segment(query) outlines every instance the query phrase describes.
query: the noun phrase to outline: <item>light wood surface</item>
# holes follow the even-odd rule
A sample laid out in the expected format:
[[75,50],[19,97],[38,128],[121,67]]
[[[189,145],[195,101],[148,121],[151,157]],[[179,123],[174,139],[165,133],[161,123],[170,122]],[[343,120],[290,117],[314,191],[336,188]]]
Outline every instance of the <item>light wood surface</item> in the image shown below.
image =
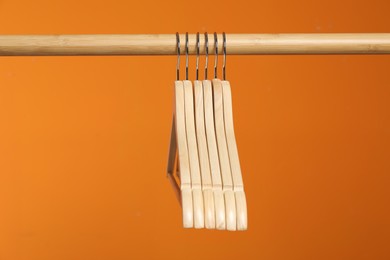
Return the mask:
[[212,189],[203,189],[204,210],[205,227],[208,229],[214,229],[216,228],[215,221],[215,209],[214,198],[214,194]]
[[207,144],[206,135],[204,113],[203,90],[203,85],[201,81],[194,81],[194,89],[195,111],[196,133],[198,146],[200,167],[201,168],[202,188],[205,189],[211,189],[212,185],[209,160]]
[[228,150],[226,140],[225,130],[224,123],[223,104],[223,100],[222,85],[220,79],[213,79],[212,82],[214,98],[214,111],[216,139],[217,141],[219,158],[220,162],[222,181],[224,190],[233,190],[233,183],[230,165]]
[[[182,204],[183,214],[183,227],[189,227],[228,230],[247,230],[247,206],[234,131],[232,102],[230,82],[217,79],[212,80],[194,81],[194,89],[191,81],[175,81],[175,106],[172,127],[167,171],[169,180]],[[181,168],[180,183],[180,190],[174,177],[174,172],[177,150],[178,150],[177,168]]]
[[218,148],[219,159],[220,163],[221,173],[224,193],[226,210],[225,217],[226,215],[226,229],[231,230],[236,230],[236,210],[235,199],[233,189],[233,182],[232,177],[229,157],[226,139],[224,122],[223,105],[223,101],[222,84],[219,79],[213,79],[212,83],[214,98],[214,106],[215,130]]
[[215,214],[214,197],[212,189],[212,182],[211,178],[209,157],[207,145],[205,125],[204,107],[203,96],[203,86],[202,81],[194,80],[194,90],[195,112],[195,118],[196,132],[198,148],[199,159],[202,182],[202,187],[204,203],[205,227],[209,229],[215,229]]
[[[85,34],[83,35],[0,35],[0,56],[21,56],[74,55],[176,55],[176,34],[99,34]],[[390,54],[390,33],[330,33],[328,34],[226,34],[227,52],[230,55],[281,54]],[[196,34],[189,34],[189,54],[196,54]],[[200,33],[200,54],[204,54],[204,35]],[[180,34],[181,52],[184,55],[185,34]],[[209,35],[209,52],[214,53],[212,35]],[[222,35],[218,33],[219,53],[222,53]]]
[[171,132],[169,150],[168,154],[167,173],[169,175],[173,175],[174,173],[175,160],[176,160],[177,153],[176,134],[175,118],[173,115],[172,122]]
[[242,190],[243,191],[237,190],[239,191],[235,191],[236,206],[237,216],[237,230],[243,231],[248,229],[248,216],[247,209],[246,196],[244,191]]
[[230,231],[236,231],[237,227],[237,216],[236,203],[235,192],[231,190],[227,190],[225,191],[224,192],[225,204],[227,205],[226,208],[226,229]]
[[212,84],[210,80],[203,80],[203,86],[205,118],[205,124],[207,141],[207,145],[209,154],[209,158],[211,174],[213,189],[214,198],[215,214],[215,222],[216,228],[221,230],[226,229],[225,206],[225,202],[222,187],[222,179],[221,175],[219,159],[217,143],[215,133],[214,114],[213,99]]
[[232,175],[234,190],[243,190],[243,183],[241,170],[237,146],[235,136],[233,119],[232,102],[230,83],[227,81],[221,81],[222,86],[223,100],[223,107],[224,119],[225,131],[229,156]]
[[183,226],[186,228],[190,228],[194,226],[193,213],[193,205],[192,196],[191,181],[189,160],[188,151],[186,131],[185,112],[185,104],[184,89],[184,85],[182,81],[175,81],[175,114],[176,134],[178,150],[178,161],[180,169],[180,178],[181,200],[183,220]]
[[195,126],[194,105],[194,98],[193,91],[192,82],[188,80],[183,81],[184,86],[185,108],[185,118],[188,150],[190,167],[191,185],[193,197],[194,219],[194,228],[204,228],[204,208],[201,178],[200,172],[199,161],[198,149]]
[[222,86],[223,98],[223,104],[224,118],[226,138],[229,156],[231,170],[233,182],[233,189],[235,193],[236,202],[237,220],[237,230],[247,230],[247,216],[246,199],[243,182],[241,169],[238,152],[234,130],[233,115],[233,107],[232,102],[231,87],[229,81],[221,81]]

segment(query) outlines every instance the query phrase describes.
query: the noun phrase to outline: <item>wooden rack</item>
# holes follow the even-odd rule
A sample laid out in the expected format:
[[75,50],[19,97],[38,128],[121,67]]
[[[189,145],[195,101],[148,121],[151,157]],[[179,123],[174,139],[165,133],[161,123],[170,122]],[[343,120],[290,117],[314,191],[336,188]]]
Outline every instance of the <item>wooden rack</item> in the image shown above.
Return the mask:
[[[102,34],[100,35],[0,35],[0,56],[51,56],[94,55],[177,55],[176,34]],[[279,54],[390,54],[390,33],[339,33],[335,34],[226,34],[227,55],[256,55]],[[196,34],[189,34],[189,54],[196,54]],[[214,34],[208,34],[210,55],[215,53]],[[205,54],[205,39],[204,34],[200,34],[200,54]],[[184,55],[185,47],[185,34],[180,34],[181,52]],[[218,52],[222,54],[222,34],[218,34]]]

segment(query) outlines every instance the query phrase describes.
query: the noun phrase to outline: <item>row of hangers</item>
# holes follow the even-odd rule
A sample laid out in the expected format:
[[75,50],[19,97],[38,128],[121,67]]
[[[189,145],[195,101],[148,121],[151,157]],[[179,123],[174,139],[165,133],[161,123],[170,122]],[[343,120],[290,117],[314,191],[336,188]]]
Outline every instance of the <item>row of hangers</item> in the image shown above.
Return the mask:
[[205,49],[206,53],[205,80],[199,80],[199,51],[200,47],[199,32],[196,36],[196,78],[193,82],[188,79],[188,33],[186,33],[185,51],[186,55],[186,73],[185,80],[180,80],[180,38],[177,32],[177,73],[174,85],[174,109],[168,163],[168,177],[176,193],[182,208],[183,224],[184,228],[202,228],[234,231],[247,229],[247,210],[246,199],[234,130],[232,100],[230,83],[226,79],[226,36],[223,32],[223,75],[222,80],[217,78],[218,48],[218,35],[214,32],[215,54],[214,79],[207,80],[208,52],[208,34],[205,32]]

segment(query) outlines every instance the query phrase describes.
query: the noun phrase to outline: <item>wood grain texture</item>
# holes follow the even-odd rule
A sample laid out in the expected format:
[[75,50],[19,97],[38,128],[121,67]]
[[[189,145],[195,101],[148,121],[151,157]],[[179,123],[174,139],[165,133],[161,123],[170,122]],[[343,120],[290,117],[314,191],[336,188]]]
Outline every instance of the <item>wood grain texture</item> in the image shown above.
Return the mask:
[[184,85],[182,81],[175,81],[175,112],[176,134],[178,150],[178,162],[180,169],[180,178],[181,200],[183,219],[183,225],[185,228],[189,228],[193,227],[194,223],[193,218],[193,205],[192,196],[191,181],[189,160],[187,142],[186,128],[185,115],[185,104],[184,89]]
[[225,203],[225,204],[229,206],[226,207],[226,229],[230,231],[236,231],[237,229],[237,216],[236,203],[235,192],[231,190],[226,190],[228,191],[224,191]]
[[223,104],[224,118],[226,138],[230,162],[230,164],[233,182],[233,189],[235,193],[236,202],[237,220],[237,230],[247,230],[247,215],[246,200],[240,163],[235,134],[234,129],[233,114],[233,110],[231,88],[229,81],[221,81],[222,85],[223,99]]
[[213,79],[212,82],[214,98],[214,111],[216,140],[217,140],[219,158],[221,170],[222,181],[224,190],[233,190],[233,183],[228,150],[226,139],[224,122],[223,101],[222,85],[220,79]]
[[[226,208],[225,203],[224,192],[221,187],[221,189],[213,189],[214,200],[215,210],[215,221],[216,229],[221,230],[225,230],[226,228]],[[230,205],[231,204],[227,205],[230,206]]]
[[237,214],[237,230],[243,231],[248,229],[248,218],[247,209],[246,196],[244,191],[242,190],[243,191],[237,190],[239,191],[235,191],[236,206]]
[[174,173],[174,167],[177,154],[176,132],[175,125],[175,118],[173,114],[172,123],[171,132],[169,150],[168,154],[167,173],[169,175],[173,175]]
[[212,190],[212,182],[211,178],[209,156],[208,152],[206,135],[205,122],[204,110],[203,93],[203,86],[202,81],[194,81],[194,90],[195,112],[196,138],[197,136],[198,151],[200,167],[201,176],[202,180],[202,187],[204,202],[205,227],[209,229],[215,229],[215,213],[214,198]]
[[215,132],[214,116],[213,97],[212,84],[210,80],[204,80],[203,85],[205,120],[206,135],[207,139],[207,144],[209,155],[210,168],[211,172],[212,186],[214,197],[215,215],[216,229],[226,229],[225,206],[224,198],[222,188],[222,179],[219,161],[218,149],[217,144]]
[[204,228],[204,209],[202,187],[200,169],[199,163],[198,146],[197,142],[195,125],[194,106],[194,99],[192,83],[193,82],[186,80],[183,81],[184,86],[185,108],[185,117],[186,131],[188,150],[190,170],[191,182],[191,187],[193,195],[194,221],[194,228]]
[[233,182],[233,187],[234,191],[243,189],[243,181],[238,152],[235,135],[234,129],[233,116],[232,101],[230,83],[227,81],[221,81],[222,86],[223,100],[223,105],[224,121],[226,138],[232,176]]
[[235,230],[236,226],[236,209],[233,188],[233,183],[228,150],[226,140],[224,121],[223,104],[222,82],[218,79],[213,79],[212,82],[214,98],[214,106],[215,130],[218,148],[219,160],[220,163],[223,188],[225,198],[226,222],[226,226],[228,230]]
[[212,183],[210,171],[210,165],[208,153],[205,125],[204,111],[203,92],[203,85],[201,81],[194,81],[194,89],[195,111],[196,133],[198,147],[200,168],[201,168],[202,189],[212,189]]
[[[85,34],[81,35],[0,35],[0,56],[36,56],[59,55],[176,55],[176,34]],[[343,33],[311,34],[226,34],[227,48],[227,54],[232,55],[277,54],[390,54],[390,33]],[[189,54],[196,54],[195,34],[189,34]],[[204,35],[200,34],[200,54],[204,54]],[[181,53],[184,54],[185,34],[181,34]],[[218,33],[219,45],[219,53],[222,54],[222,35]],[[210,40],[209,53],[214,53],[214,46]],[[213,36],[209,35],[209,40]]]
[[215,211],[214,194],[212,189],[205,189],[201,191],[203,191],[204,207],[204,211],[205,227],[208,229],[216,229],[215,214],[216,216]]

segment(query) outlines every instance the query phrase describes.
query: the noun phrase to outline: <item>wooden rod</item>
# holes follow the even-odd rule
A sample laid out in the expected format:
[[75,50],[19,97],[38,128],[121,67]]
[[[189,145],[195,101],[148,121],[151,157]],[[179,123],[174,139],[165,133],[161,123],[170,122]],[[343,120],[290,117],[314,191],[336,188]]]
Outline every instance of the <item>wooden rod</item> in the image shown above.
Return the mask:
[[[100,35],[0,35],[0,56],[43,56],[72,55],[176,55],[176,34],[102,34]],[[390,54],[390,33],[339,33],[337,34],[226,34],[227,55],[254,55],[277,54]],[[189,34],[189,54],[196,54],[196,34]],[[209,33],[209,54],[214,55],[214,35]],[[200,53],[204,55],[205,49],[204,34],[200,34]],[[181,54],[185,54],[185,34],[180,34]],[[222,54],[222,34],[218,34],[218,52]]]

